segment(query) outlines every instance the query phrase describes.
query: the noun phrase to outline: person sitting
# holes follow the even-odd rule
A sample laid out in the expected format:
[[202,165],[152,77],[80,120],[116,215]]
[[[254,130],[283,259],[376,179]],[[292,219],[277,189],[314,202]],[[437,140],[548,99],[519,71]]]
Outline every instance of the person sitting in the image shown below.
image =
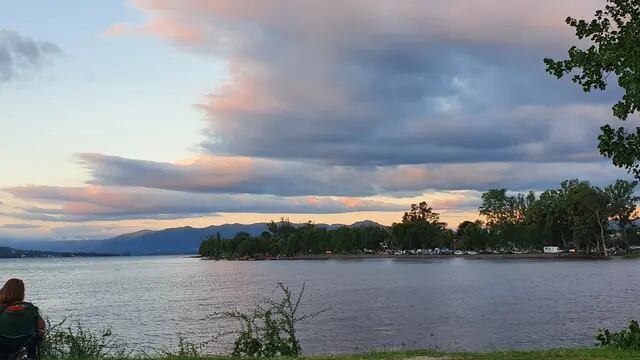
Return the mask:
[[12,355],[19,353],[23,349],[27,349],[27,358],[32,359],[37,359],[39,345],[44,336],[45,328],[45,323],[40,315],[37,307],[30,303],[24,301],[25,295],[25,286],[22,280],[13,278],[8,280],[0,290],[0,359],[12,358]]

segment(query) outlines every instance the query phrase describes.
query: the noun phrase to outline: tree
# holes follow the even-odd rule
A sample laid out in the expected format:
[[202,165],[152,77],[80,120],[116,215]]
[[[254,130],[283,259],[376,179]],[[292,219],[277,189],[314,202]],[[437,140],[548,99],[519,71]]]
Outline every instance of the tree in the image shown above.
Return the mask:
[[611,213],[611,205],[606,193],[601,189],[591,185],[587,182],[580,182],[572,188],[569,194],[570,202],[578,217],[576,221],[580,224],[588,226],[595,223],[599,232],[596,238],[597,248],[601,243],[604,256],[608,256],[608,252],[605,239],[605,234]]
[[[488,225],[492,226],[497,225],[499,226],[504,224],[511,223],[511,224],[520,222],[524,220],[524,213],[527,206],[527,201],[523,195],[519,194],[516,196],[507,196],[507,189],[492,189],[482,194],[482,202],[479,208],[479,212],[487,218]],[[528,200],[533,202],[533,198]]]
[[212,259],[227,258],[294,256],[302,254],[322,254],[326,252],[358,254],[366,250],[381,250],[387,248],[398,250],[421,249],[444,247],[471,249],[504,248],[530,249],[539,248],[543,245],[562,245],[565,249],[571,246],[589,253],[593,246],[600,252],[607,254],[607,236],[611,231],[608,222],[613,221],[620,225],[622,244],[627,245],[638,240],[640,234],[631,230],[639,198],[633,194],[638,183],[620,180],[602,189],[591,185],[587,182],[576,179],[563,181],[558,188],[544,191],[538,196],[534,193],[508,195],[507,189],[494,189],[483,193],[479,212],[486,217],[488,223],[466,221],[460,224],[455,233],[440,221],[440,216],[425,202],[413,204],[400,221],[389,228],[382,226],[343,226],[330,230],[312,223],[292,224],[286,219],[268,224],[267,230],[256,236],[240,232],[231,239],[222,239],[218,234],[201,242],[199,254]]
[[287,234],[295,230],[295,227],[291,223],[288,218],[281,218],[279,222],[271,221],[267,224],[267,228],[269,232],[273,235],[278,235]]
[[482,194],[482,200],[479,210],[480,214],[486,217],[487,221],[487,226],[494,241],[494,246],[500,247],[517,245],[509,240],[518,240],[518,247],[529,247],[529,230],[525,223],[525,218],[529,204],[533,205],[535,201],[535,194],[530,193],[525,197],[522,193],[515,196],[509,196],[506,189],[492,189]]
[[535,236],[538,238],[537,242],[543,245],[557,245],[562,244],[565,249],[568,247],[568,243],[572,238],[571,213],[568,205],[566,191],[562,189],[545,190],[532,205],[528,207],[527,214],[527,222],[536,226]]
[[633,225],[632,218],[636,210],[636,203],[640,198],[634,194],[635,189],[638,183],[635,181],[631,182],[623,180],[617,180],[614,184],[607,186],[604,191],[610,203],[611,219],[616,221],[620,230],[621,238],[625,247],[628,243],[627,238],[629,228]]
[[432,208],[424,201],[417,204],[411,204],[410,211],[404,213],[402,220],[403,223],[407,223],[420,222],[425,221],[430,223],[439,221],[439,214],[434,212]]
[[[578,39],[590,41],[591,45],[584,50],[573,45],[568,51],[568,59],[557,61],[547,58],[543,60],[547,66],[547,72],[559,78],[573,73],[571,80],[580,86],[586,92],[593,90],[605,90],[609,84],[609,76],[614,73],[618,85],[625,93],[613,107],[613,115],[623,121],[640,109],[640,2],[636,0],[606,0],[607,5],[602,10],[598,10],[592,20],[580,20],[570,17],[566,18],[566,23],[573,28]],[[640,179],[640,128],[636,128],[635,132],[630,132],[622,126],[615,130],[607,124],[601,127],[602,133],[598,138],[600,153],[611,159],[614,165],[628,170]]]
[[218,233],[214,236],[212,236],[202,242],[199,249],[199,255],[208,258],[217,260],[224,256],[224,244],[222,239]]
[[424,201],[417,204],[412,204],[409,211],[404,213],[401,223],[393,223],[391,228],[393,244],[397,249],[405,249],[432,248],[436,241],[442,240],[446,237],[443,233],[445,233],[446,223],[440,222],[439,215]]
[[489,236],[480,219],[475,221],[464,221],[459,224],[457,231],[457,235],[460,241],[462,242],[459,247],[470,249],[486,249],[488,246],[488,242]]

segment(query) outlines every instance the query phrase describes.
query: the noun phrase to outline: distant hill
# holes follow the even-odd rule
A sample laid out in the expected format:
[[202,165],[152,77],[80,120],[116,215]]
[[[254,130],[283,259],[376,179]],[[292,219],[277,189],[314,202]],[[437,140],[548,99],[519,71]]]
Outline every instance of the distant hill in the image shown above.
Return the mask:
[[[45,251],[95,253],[127,254],[138,255],[196,254],[202,240],[219,233],[222,238],[231,238],[239,232],[246,232],[253,236],[258,235],[267,230],[267,223],[256,223],[254,224],[226,224],[201,228],[186,227],[172,228],[161,230],[146,230],[120,235],[113,238],[101,240],[55,241],[24,241],[0,242],[4,245],[20,247],[26,249]],[[372,221],[361,221],[348,226],[360,227],[365,226],[384,226]],[[329,229],[335,229],[346,225],[340,224],[317,224],[315,225]],[[299,226],[303,224],[293,224]]]
[[385,226],[376,222],[370,220],[366,220],[362,221],[356,222],[349,226],[357,228],[360,227],[377,227],[384,228]]
[[107,256],[110,254],[86,253],[76,253],[60,252],[46,251],[28,250],[24,250],[7,247],[0,247],[0,258],[32,258],[55,257],[65,257],[88,256],[94,257],[101,256]]

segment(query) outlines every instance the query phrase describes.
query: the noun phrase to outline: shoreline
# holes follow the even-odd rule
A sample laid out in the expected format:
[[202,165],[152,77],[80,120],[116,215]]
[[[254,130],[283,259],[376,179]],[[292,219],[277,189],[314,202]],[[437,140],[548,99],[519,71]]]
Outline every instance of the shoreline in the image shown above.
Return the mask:
[[[221,259],[219,260],[242,261],[288,261],[311,260],[321,261],[324,260],[372,260],[381,259],[414,260],[458,259],[473,260],[569,260],[600,260],[631,259],[638,258],[638,256],[620,255],[615,255],[606,257],[598,256],[577,255],[573,254],[564,253],[562,254],[489,254],[467,255],[401,255],[379,254],[319,254],[299,255],[288,257],[266,257],[262,256],[253,258]],[[198,258],[202,260],[217,260],[200,256],[193,256],[189,258]]]

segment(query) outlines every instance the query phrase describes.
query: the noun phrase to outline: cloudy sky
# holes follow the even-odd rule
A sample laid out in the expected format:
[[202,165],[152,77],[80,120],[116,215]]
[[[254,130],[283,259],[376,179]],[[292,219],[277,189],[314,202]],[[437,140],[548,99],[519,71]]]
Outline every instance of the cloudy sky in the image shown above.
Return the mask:
[[129,0],[46,2],[27,0],[2,5],[0,26],[0,238],[57,239],[99,238],[141,229],[264,221],[285,216],[297,221],[349,223],[366,218],[390,225],[412,201],[427,200],[453,226],[465,219],[475,219],[480,192],[500,186],[515,191],[540,190],[575,177],[602,184],[628,176],[598,156],[596,142],[599,126],[611,119],[611,106],[619,91],[586,95],[566,81],[557,81],[544,73],[543,57],[561,57],[575,39],[563,20],[567,16],[589,17],[604,0],[356,0],[348,1],[278,0]]

